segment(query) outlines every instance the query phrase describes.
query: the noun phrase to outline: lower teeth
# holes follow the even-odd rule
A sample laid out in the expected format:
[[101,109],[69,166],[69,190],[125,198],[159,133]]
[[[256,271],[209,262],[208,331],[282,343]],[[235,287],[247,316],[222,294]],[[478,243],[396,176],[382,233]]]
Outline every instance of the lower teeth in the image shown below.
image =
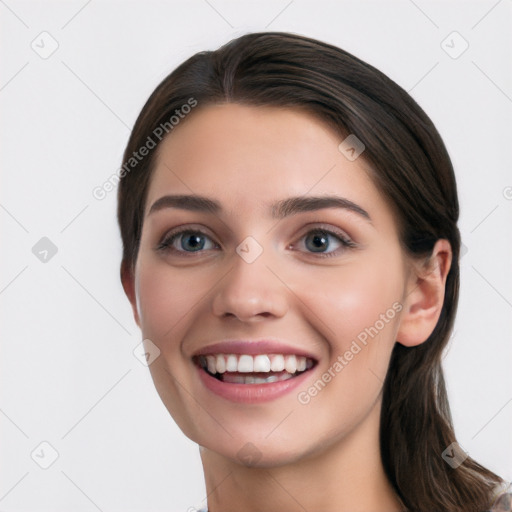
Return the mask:
[[231,372],[219,373],[212,375],[222,382],[240,384],[261,384],[277,382],[287,380],[303,372],[298,372],[294,374],[291,374],[285,371],[280,372],[275,372],[267,376],[262,376],[261,373],[257,375],[253,374],[247,374]]
[[276,382],[290,379],[293,375],[288,373],[280,376],[275,375],[271,375],[267,377],[257,377],[249,375],[242,375],[238,374],[234,375],[230,375],[222,374],[221,380],[224,382],[240,384],[259,384]]

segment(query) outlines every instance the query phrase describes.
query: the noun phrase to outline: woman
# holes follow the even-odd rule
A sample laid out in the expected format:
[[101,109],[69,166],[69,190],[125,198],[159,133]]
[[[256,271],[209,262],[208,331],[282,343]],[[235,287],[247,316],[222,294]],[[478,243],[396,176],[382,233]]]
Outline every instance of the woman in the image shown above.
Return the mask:
[[121,279],[143,337],[150,371],[161,399],[184,434],[199,444],[208,495],[208,512],[240,510],[379,511],[470,511],[503,510],[505,481],[470,458],[456,442],[440,361],[454,322],[459,288],[458,200],[453,169],[444,144],[429,118],[407,93],[379,71],[337,47],[286,32],[245,34],[213,52],[200,52],[183,63],[156,88],[138,117],[125,152],[118,195],[118,219],[123,242]]

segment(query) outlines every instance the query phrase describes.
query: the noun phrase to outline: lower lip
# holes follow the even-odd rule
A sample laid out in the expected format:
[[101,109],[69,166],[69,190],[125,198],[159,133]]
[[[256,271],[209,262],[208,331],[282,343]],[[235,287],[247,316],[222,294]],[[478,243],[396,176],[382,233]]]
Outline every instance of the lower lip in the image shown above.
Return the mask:
[[201,367],[196,366],[198,369],[201,381],[212,392],[230,401],[241,403],[258,403],[270,401],[286,394],[300,386],[309,376],[311,369],[306,371],[295,377],[282,381],[263,384],[243,384],[225,383],[212,376]]

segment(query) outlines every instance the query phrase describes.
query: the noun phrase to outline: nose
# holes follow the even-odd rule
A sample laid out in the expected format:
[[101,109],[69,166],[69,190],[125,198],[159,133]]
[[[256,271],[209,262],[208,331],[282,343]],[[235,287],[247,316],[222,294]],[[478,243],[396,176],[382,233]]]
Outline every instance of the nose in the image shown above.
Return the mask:
[[225,276],[221,280],[216,288],[212,303],[213,314],[218,317],[234,317],[243,322],[254,322],[273,317],[278,318],[283,317],[288,309],[289,291],[283,278],[266,264],[265,251],[255,261],[249,262],[234,252],[232,265]]

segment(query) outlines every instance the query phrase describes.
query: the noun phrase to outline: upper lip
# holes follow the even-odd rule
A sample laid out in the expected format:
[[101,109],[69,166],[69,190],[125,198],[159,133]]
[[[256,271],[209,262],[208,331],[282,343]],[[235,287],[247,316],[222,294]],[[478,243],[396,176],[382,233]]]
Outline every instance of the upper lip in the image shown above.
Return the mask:
[[193,356],[212,354],[247,354],[251,355],[268,354],[292,354],[306,357],[317,361],[318,357],[306,350],[282,342],[269,340],[230,340],[209,344],[194,352]]

